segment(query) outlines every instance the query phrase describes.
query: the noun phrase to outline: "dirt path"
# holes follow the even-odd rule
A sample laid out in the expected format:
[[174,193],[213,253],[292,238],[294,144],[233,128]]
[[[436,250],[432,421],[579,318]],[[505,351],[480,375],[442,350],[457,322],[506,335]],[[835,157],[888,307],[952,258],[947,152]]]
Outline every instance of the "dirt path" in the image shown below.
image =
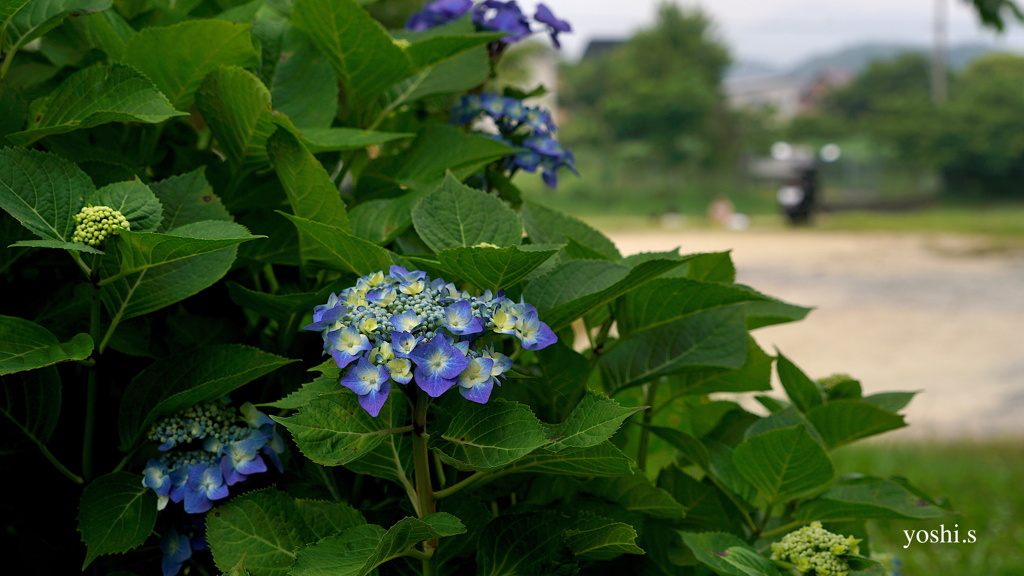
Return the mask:
[[897,390],[923,390],[906,411],[910,427],[892,436],[939,436],[1024,434],[1024,256],[1017,254],[977,254],[975,242],[966,238],[911,235],[853,234],[806,231],[768,232],[651,232],[617,232],[610,235],[624,254],[681,247],[681,253],[732,250],[738,273],[737,281],[787,301],[817,308],[802,322],[761,329],[754,334],[768,352],[777,347],[813,377],[845,372],[861,380],[866,393]]

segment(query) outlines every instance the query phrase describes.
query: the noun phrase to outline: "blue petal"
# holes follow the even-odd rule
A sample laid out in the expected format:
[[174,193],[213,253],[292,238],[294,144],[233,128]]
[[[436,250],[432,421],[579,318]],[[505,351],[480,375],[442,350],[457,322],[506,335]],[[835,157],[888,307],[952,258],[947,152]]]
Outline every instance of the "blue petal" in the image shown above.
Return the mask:
[[341,380],[340,383],[360,396],[366,395],[372,391],[377,390],[383,382],[387,380],[388,376],[386,371],[383,366],[376,366],[372,364],[364,358],[360,358],[356,366],[350,369]]
[[207,497],[205,492],[201,491],[198,492],[187,490],[185,494],[184,503],[185,512],[191,514],[197,514],[206,512],[212,508],[212,501]]
[[493,389],[494,379],[492,378],[483,384],[478,385],[471,388],[459,387],[459,391],[463,397],[474,402],[483,404],[487,402]]
[[391,387],[389,382],[386,381],[377,391],[371,391],[364,395],[358,397],[359,404],[373,417],[377,417],[385,402],[390,392]]
[[435,398],[441,395],[455,384],[455,379],[446,379],[437,374],[433,374],[418,367],[414,373],[416,384],[430,396]]
[[240,463],[237,467],[238,472],[248,475],[267,471],[267,467],[261,456],[257,454],[254,458]]

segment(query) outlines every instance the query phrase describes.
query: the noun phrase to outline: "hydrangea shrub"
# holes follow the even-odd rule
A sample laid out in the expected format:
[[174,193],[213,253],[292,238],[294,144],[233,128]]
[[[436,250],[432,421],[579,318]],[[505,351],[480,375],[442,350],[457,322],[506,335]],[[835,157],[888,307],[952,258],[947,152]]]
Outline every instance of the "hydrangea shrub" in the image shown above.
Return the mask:
[[[495,93],[490,74],[510,44],[534,35],[554,44],[571,29],[553,3],[527,7],[515,1],[440,0],[379,22],[389,12],[356,0],[137,2],[24,0],[0,5],[0,278],[5,296],[0,314],[0,419],[4,432],[0,460],[19,487],[3,504],[11,573],[335,575],[402,574],[526,574],[751,575],[877,573],[864,523],[874,518],[936,519],[950,510],[903,479],[836,477],[831,452],[842,445],[906,425],[900,413],[913,393],[863,394],[859,382],[843,375],[814,381],[782,354],[769,355],[749,334],[760,327],[803,319],[808,310],[739,285],[728,253],[681,254],[678,250],[625,256],[598,230],[519,194],[515,178],[537,173],[551,187],[575,167],[550,114],[528,101],[536,86]],[[754,395],[758,410],[720,393]],[[773,372],[783,389],[771,395]]]

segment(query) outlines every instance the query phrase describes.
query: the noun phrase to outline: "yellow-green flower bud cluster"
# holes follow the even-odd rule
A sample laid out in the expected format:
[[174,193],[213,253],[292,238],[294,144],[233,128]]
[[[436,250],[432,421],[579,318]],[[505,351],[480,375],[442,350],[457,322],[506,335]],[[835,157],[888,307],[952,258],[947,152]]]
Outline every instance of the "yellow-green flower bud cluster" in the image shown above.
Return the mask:
[[850,536],[846,537],[825,530],[820,522],[816,521],[784,536],[780,542],[772,543],[772,560],[791,563],[800,573],[818,576],[848,576],[851,568],[844,556],[848,554],[859,554],[859,540]]
[[76,225],[71,241],[78,242],[93,246],[98,246],[110,236],[118,234],[122,230],[130,230],[129,222],[122,213],[106,206],[85,206],[74,218]]

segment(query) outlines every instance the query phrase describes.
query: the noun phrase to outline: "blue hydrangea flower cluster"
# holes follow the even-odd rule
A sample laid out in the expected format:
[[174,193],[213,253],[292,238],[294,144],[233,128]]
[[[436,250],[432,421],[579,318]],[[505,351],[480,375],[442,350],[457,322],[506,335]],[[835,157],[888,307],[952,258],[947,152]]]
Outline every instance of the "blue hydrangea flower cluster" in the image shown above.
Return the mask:
[[[438,0],[428,4],[420,11],[412,15],[405,26],[410,30],[425,30],[449,23],[471,12],[474,25],[480,31],[506,32],[505,36],[498,41],[505,46],[535,33],[530,20],[523,12],[515,0],[486,0],[475,4],[473,0]],[[533,22],[539,25],[539,31],[548,32],[555,47],[560,47],[558,34],[572,32],[571,24],[556,17],[546,5],[539,4],[533,16]]]
[[424,271],[409,271],[399,266],[391,266],[388,274],[381,271],[358,278],[355,286],[331,295],[326,304],[314,307],[313,322],[304,329],[322,333],[325,354],[330,354],[343,372],[340,383],[357,394],[360,405],[372,416],[377,417],[391,390],[391,383],[407,384],[412,382],[431,397],[438,397],[456,385],[463,397],[474,402],[487,403],[493,387],[513,364],[509,357],[480,342],[487,333],[514,335],[526,350],[539,350],[555,342],[556,337],[549,327],[539,320],[537,310],[529,304],[513,302],[501,293],[472,296],[439,278],[431,280]]
[[160,548],[163,555],[161,565],[163,576],[176,576],[185,562],[191,558],[194,551],[208,550],[209,546],[205,537],[205,523],[202,517],[192,517],[193,521],[192,525],[184,527],[179,531],[178,527],[172,525],[165,528],[160,544]]
[[150,430],[149,439],[160,444],[158,449],[164,453],[160,458],[148,460],[142,484],[152,489],[158,496],[158,509],[164,509],[169,501],[177,503],[184,502],[184,511],[190,514],[204,513],[210,509],[215,501],[228,497],[228,487],[243,481],[250,475],[267,471],[264,455],[282,472],[283,468],[279,456],[284,450],[283,440],[276,430],[276,423],[249,403],[243,404],[238,411],[223,402],[212,402],[191,407],[157,422]]
[[525,106],[521,100],[492,93],[464,95],[452,110],[452,124],[470,125],[483,115],[493,121],[499,132],[491,136],[511,146],[522,148],[520,152],[503,160],[501,168],[511,177],[519,169],[532,173],[541,168],[543,181],[551,188],[557,187],[557,171],[563,167],[578,175],[574,165],[574,157],[570,151],[562,147],[553,136],[557,128],[549,111],[538,107]]

